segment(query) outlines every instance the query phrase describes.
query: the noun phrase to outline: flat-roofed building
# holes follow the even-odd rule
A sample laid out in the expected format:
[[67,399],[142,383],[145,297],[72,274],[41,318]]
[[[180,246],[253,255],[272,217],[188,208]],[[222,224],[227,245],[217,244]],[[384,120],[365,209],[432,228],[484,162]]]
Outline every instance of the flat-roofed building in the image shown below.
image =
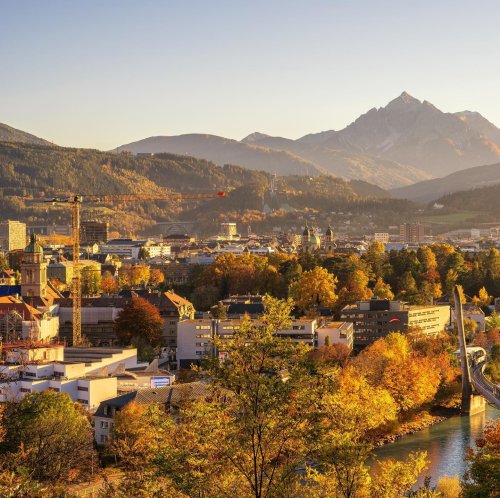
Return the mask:
[[0,222],[0,247],[7,251],[23,249],[26,247],[26,224],[18,221],[8,220]]
[[317,330],[317,347],[325,346],[328,342],[331,344],[343,344],[347,347],[352,350],[354,345],[354,338],[353,323],[349,322],[336,321],[334,322],[328,322],[320,326]]
[[425,238],[424,227],[421,223],[405,223],[400,226],[400,242],[411,243],[420,243],[424,242]]
[[353,305],[348,305],[342,309],[341,320],[352,322],[354,327],[354,349],[360,349],[393,332],[405,332],[410,328],[419,328],[425,335],[435,335],[446,329],[450,322],[450,305],[431,305],[425,306],[409,305],[400,301],[393,301],[375,298],[367,301],[360,301]]
[[376,241],[381,242],[385,244],[389,243],[390,238],[389,233],[385,232],[378,232],[374,233],[374,241]]
[[[177,363],[180,368],[189,368],[193,364],[199,364],[201,360],[208,357],[212,354],[223,354],[223,351],[215,352],[212,346],[212,339],[216,336],[222,339],[231,337],[241,326],[242,320],[238,319],[217,320],[215,319],[191,319],[178,322],[177,330]],[[304,343],[312,347],[316,347],[316,335],[317,323],[315,319],[302,318],[292,321],[288,329],[280,330],[276,333],[279,337],[291,339],[294,343]],[[258,320],[253,320],[254,325],[258,326],[263,324]]]

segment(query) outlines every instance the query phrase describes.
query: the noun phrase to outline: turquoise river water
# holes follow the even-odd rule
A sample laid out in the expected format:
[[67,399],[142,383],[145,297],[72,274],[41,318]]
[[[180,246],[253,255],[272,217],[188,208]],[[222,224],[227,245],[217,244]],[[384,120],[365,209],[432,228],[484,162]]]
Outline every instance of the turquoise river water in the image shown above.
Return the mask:
[[475,447],[474,443],[475,439],[482,436],[485,425],[490,420],[500,418],[500,411],[488,405],[485,412],[468,417],[456,416],[414,434],[406,436],[395,442],[376,449],[374,453],[376,459],[381,460],[390,458],[397,459],[405,459],[411,451],[426,450],[431,464],[419,481],[419,485],[423,483],[425,475],[431,476],[433,485],[440,476],[458,474],[460,478],[466,469],[467,463],[463,460],[468,447]]

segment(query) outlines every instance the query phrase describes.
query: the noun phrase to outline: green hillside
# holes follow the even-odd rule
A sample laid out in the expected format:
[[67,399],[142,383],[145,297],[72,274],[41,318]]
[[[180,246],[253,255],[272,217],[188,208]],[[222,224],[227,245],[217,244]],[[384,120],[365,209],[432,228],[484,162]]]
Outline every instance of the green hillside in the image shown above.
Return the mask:
[[266,216],[261,213],[266,204],[274,211],[281,211],[284,206],[293,211],[298,210],[332,211],[346,209],[360,210],[362,205],[370,212],[375,212],[382,204],[384,212],[392,209],[398,213],[410,208],[410,202],[379,200],[385,192],[381,189],[362,182],[349,182],[330,176],[289,176],[277,178],[277,190],[273,196],[268,192],[269,174],[232,165],[218,166],[212,162],[183,155],[163,154],[136,156],[126,153],[113,153],[94,150],[0,142],[0,206],[3,218],[22,219],[34,224],[69,224],[68,206],[43,203],[42,199],[73,193],[82,194],[145,193],[228,191],[228,198],[178,203],[170,201],[151,201],[93,206],[84,202],[83,218],[104,218],[109,220],[112,228],[123,233],[146,230],[157,222],[184,219],[197,220],[200,229],[210,231],[221,218],[232,217],[262,222]]

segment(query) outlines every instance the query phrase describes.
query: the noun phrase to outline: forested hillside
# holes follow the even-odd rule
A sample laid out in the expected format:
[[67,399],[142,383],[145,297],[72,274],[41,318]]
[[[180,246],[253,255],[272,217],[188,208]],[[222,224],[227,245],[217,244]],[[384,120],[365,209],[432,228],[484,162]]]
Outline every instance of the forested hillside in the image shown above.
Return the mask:
[[[269,204],[274,211],[284,204],[294,209],[337,209],[384,196],[386,191],[363,182],[350,183],[330,176],[307,177],[303,176],[278,177],[276,195],[268,195],[269,174],[232,165],[217,166],[211,162],[183,155],[163,154],[136,156],[126,153],[113,153],[94,150],[0,142],[0,205],[4,217],[26,220],[31,223],[68,223],[68,213],[64,206],[53,206],[39,201],[44,198],[72,193],[82,194],[145,193],[212,191],[228,191],[228,198],[193,203],[149,202],[101,206],[84,205],[84,216],[108,219],[114,228],[122,232],[142,230],[156,222],[174,220],[179,218],[194,219],[201,223],[215,223],[219,217],[229,213],[243,216],[246,211],[262,212],[264,204]],[[384,200],[384,210],[388,206]],[[380,201],[370,200],[372,204]]]
[[444,205],[443,209],[456,211],[465,210],[483,212],[490,214],[497,219],[500,215],[500,183],[495,185],[458,192],[444,196],[438,199],[436,203]]

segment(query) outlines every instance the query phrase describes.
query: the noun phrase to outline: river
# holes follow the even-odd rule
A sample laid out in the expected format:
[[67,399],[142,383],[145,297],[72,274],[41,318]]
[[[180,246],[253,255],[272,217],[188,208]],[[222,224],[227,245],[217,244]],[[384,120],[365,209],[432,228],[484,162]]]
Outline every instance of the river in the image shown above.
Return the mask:
[[430,466],[420,478],[418,484],[422,485],[425,475],[432,476],[432,485],[436,484],[437,479],[445,474],[452,476],[456,474],[461,477],[466,469],[467,463],[463,460],[468,447],[474,447],[475,439],[482,436],[485,425],[490,420],[500,418],[500,410],[487,405],[485,412],[468,417],[456,416],[416,433],[404,437],[393,443],[388,444],[374,450],[375,458],[382,460],[391,458],[400,460],[406,458],[411,451],[426,450],[430,461]]

